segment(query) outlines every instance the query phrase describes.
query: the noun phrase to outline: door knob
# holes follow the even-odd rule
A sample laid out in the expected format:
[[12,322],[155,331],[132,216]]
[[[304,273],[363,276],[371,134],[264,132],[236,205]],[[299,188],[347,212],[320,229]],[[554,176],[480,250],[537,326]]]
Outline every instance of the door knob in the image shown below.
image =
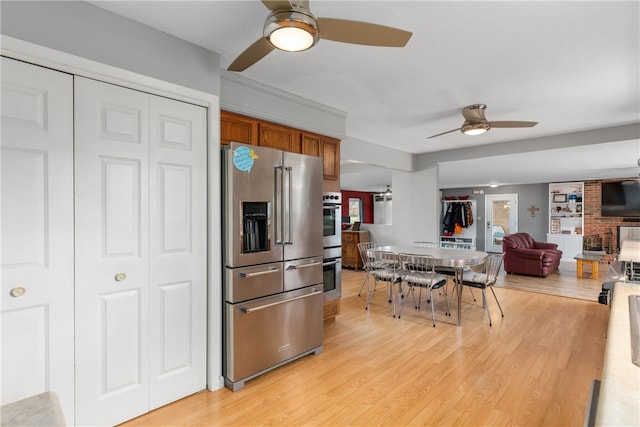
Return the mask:
[[119,273],[115,275],[115,280],[119,282],[120,281],[122,281],[126,279],[126,274],[124,273]]
[[23,287],[15,287],[17,288],[13,288],[10,292],[10,295],[13,297],[19,297],[23,296],[26,292],[26,289]]

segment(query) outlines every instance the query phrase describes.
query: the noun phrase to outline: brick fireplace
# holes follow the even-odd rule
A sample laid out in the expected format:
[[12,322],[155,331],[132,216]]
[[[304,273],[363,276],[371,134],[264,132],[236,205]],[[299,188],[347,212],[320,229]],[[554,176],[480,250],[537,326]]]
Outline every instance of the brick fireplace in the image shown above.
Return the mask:
[[620,217],[601,217],[601,184],[602,180],[584,181],[584,195],[583,199],[584,219],[584,236],[595,235],[599,235],[602,239],[603,248],[607,253],[601,262],[607,263],[613,261],[617,246],[617,227],[622,225],[627,226],[640,226],[640,218],[634,221],[624,220]]

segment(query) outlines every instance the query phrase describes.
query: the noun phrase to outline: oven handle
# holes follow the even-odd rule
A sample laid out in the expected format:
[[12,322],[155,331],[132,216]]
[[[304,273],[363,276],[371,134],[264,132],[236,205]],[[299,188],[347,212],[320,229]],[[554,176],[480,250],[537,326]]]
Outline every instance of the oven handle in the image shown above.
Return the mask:
[[279,271],[279,269],[275,267],[273,267],[268,270],[261,271],[250,273],[241,272],[239,273],[240,277],[245,278],[249,278],[262,275],[274,273]]
[[320,261],[315,260],[311,262],[306,264],[298,265],[289,264],[286,268],[287,271],[291,270],[307,268],[315,266],[321,263],[320,262]]
[[339,205],[323,205],[323,209],[331,209],[336,210],[341,209],[341,206]]
[[244,307],[240,308],[240,311],[246,314],[250,314],[250,313],[271,307],[282,304],[287,303],[309,297],[317,295],[324,291],[314,289],[314,291],[308,294],[303,295],[284,300],[266,304],[257,307],[249,308]]
[[323,266],[329,266],[338,264],[340,261],[336,259],[336,260],[331,261],[323,263]]

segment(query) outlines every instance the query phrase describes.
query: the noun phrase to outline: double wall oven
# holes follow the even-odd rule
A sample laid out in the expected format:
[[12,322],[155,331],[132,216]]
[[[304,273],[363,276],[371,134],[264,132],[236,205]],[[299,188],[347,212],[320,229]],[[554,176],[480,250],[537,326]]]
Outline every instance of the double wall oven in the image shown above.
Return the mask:
[[329,192],[323,194],[323,285],[325,301],[329,301],[341,298],[341,273],[342,269],[341,252],[341,246],[342,198],[340,192]]

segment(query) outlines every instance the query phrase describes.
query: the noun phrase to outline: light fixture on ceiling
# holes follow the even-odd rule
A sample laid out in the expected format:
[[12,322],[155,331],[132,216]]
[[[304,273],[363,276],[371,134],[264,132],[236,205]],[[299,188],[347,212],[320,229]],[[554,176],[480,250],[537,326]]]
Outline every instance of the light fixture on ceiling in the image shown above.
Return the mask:
[[500,187],[499,186],[499,184],[489,184],[489,187],[494,188]]
[[392,192],[390,188],[390,185],[387,185],[386,192],[385,190],[384,195],[388,197],[392,196]]
[[264,28],[263,35],[272,45],[278,49],[291,52],[296,52],[308,49],[317,43],[319,36],[317,21],[314,15],[305,9],[294,7],[290,10],[276,10],[270,13],[265,23]]
[[466,120],[461,128],[461,132],[467,135],[471,135],[471,136],[483,134],[492,128],[488,122],[482,122],[472,123]]

